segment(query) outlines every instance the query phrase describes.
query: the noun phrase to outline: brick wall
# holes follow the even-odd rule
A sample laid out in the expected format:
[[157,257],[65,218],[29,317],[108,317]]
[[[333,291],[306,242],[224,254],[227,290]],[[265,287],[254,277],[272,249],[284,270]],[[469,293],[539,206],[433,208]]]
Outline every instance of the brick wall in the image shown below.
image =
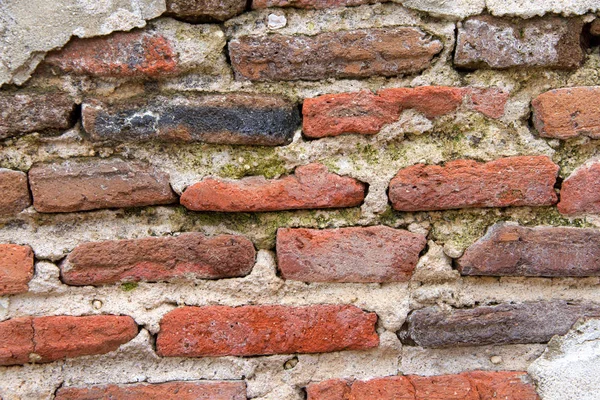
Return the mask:
[[434,6],[432,1],[383,2],[350,0],[312,1],[167,0],[164,14],[141,28],[90,38],[72,38],[66,46],[47,53],[31,78],[21,85],[4,85],[0,91],[0,399],[328,399],[572,399],[547,390],[526,372],[556,335],[565,335],[579,319],[600,317],[600,144],[600,19],[573,0],[561,8],[533,10],[493,1]]

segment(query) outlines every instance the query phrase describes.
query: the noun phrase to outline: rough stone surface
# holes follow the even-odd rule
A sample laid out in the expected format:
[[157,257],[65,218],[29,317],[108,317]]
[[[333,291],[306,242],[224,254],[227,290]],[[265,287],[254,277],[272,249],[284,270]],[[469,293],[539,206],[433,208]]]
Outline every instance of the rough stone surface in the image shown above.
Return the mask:
[[59,1],[33,0],[12,0],[2,3],[2,13],[0,13],[0,24],[3,28],[0,32],[0,41],[2,45],[0,53],[0,85],[7,83],[20,84],[27,80],[46,52],[64,45],[72,36],[87,37],[107,34],[114,31],[127,30],[145,25],[145,20],[157,17],[165,11],[164,0],[124,0],[102,1],[64,0]]
[[462,19],[468,16],[480,14],[484,11],[486,0],[455,0],[451,1],[443,0],[393,0],[406,7],[429,13],[436,16],[440,16],[449,18]]
[[20,171],[16,171],[0,168],[0,192],[2,195],[0,198],[0,216],[6,216],[16,214],[20,212],[31,205],[31,200],[28,186],[27,175]]
[[529,373],[535,381],[542,400],[596,400],[600,391],[600,381],[596,379],[600,364],[600,319],[585,319],[578,322],[566,335],[553,338],[550,342],[547,349],[543,355],[532,363],[528,369]]
[[167,314],[161,321],[161,326],[157,339],[157,352],[162,356],[180,356],[191,357],[235,355],[242,356],[300,353],[318,353],[345,350],[369,349],[378,346],[379,338],[374,328],[377,318],[376,314],[364,312],[355,306],[333,305],[319,305],[303,307],[293,307],[264,305],[258,306],[229,307],[225,306],[190,307],[179,308]]
[[504,113],[504,108],[509,94],[497,88],[483,89],[424,86],[415,88],[402,88],[384,89],[375,94],[366,90],[354,93],[328,94],[313,98],[304,100],[302,111],[303,115],[303,131],[306,136],[312,138],[319,138],[327,136],[335,136],[346,133],[376,134],[386,125],[398,120],[402,112],[408,109],[412,109],[422,114],[427,118],[432,119],[455,111],[465,102],[468,109],[476,110],[491,118],[500,118]]
[[255,260],[255,252],[253,244],[246,237],[231,235],[221,235],[214,237],[207,237],[200,233],[187,233],[176,237],[154,238],[86,243],[75,248],[61,266],[62,281],[71,285],[97,285],[114,283],[124,281],[159,281],[177,279],[205,279],[228,278],[247,275],[251,270]]
[[587,213],[600,213],[600,162],[594,161],[577,168],[562,184],[561,189],[561,197],[558,205],[558,209],[562,214],[571,215],[575,215]]
[[443,166],[429,166],[420,164],[400,170],[390,183],[389,196],[394,208],[403,211],[438,210],[477,207],[538,206],[555,204],[558,199],[554,189],[558,168],[547,156],[518,156],[499,159],[485,164],[470,160],[462,160],[452,161]]
[[305,9],[325,9],[337,7],[345,7],[358,6],[364,4],[372,4],[386,1],[374,0],[252,0],[252,8],[257,9],[272,7],[289,7]]
[[132,207],[159,204],[170,204],[177,201],[177,197],[170,188],[168,176],[155,168],[139,162],[128,162],[118,159],[89,159],[87,160],[68,160],[63,162],[51,164],[43,164],[35,166],[29,171],[29,178],[33,199],[34,208],[39,212],[68,212],[90,210],[104,208]]
[[546,17],[541,19],[523,20],[514,22],[489,16],[479,16],[464,21],[458,31],[457,44],[454,61],[458,67],[471,69],[484,68],[504,69],[514,67],[544,67],[562,69],[574,69],[580,66],[584,58],[584,52],[580,43],[583,24],[580,19],[564,19],[556,17]]
[[464,275],[507,276],[542,276],[546,277],[575,276],[579,277],[600,275],[600,266],[597,261],[600,257],[600,231],[592,229],[561,227],[539,227],[531,228],[502,223],[493,226],[484,237],[468,248],[464,254],[458,261],[458,270]]
[[3,296],[25,292],[28,290],[28,284],[33,276],[34,270],[34,255],[32,249],[28,246],[24,246],[9,244],[0,244],[0,296]]
[[600,96],[600,86],[592,87],[578,87],[557,89],[541,94],[532,101],[534,125],[540,136],[561,139],[567,139],[579,136],[585,136],[595,139],[600,138],[600,110],[595,103]]
[[44,131],[50,129],[69,129],[74,123],[73,113],[75,108],[75,103],[67,94],[58,92],[39,94],[35,93],[19,92],[11,93],[8,92],[0,94],[0,139],[17,136],[36,131]]
[[105,140],[139,142],[148,140],[219,143],[224,144],[275,145],[289,144],[300,123],[299,111],[296,105],[280,96],[271,95],[237,93],[235,94],[211,95],[143,96],[114,103],[107,103],[96,99],[86,101],[82,107],[83,126],[93,140]]
[[600,36],[600,19],[598,18],[592,22],[592,23],[590,27],[590,34],[594,35],[595,36]]
[[432,38],[420,29],[411,27],[397,27],[399,28],[345,31],[321,33],[315,36],[290,36],[278,34],[266,36],[245,36],[229,41],[229,51],[232,64],[237,78],[256,81],[297,80],[318,80],[328,78],[360,78],[372,76],[395,76],[414,73],[424,70],[430,65],[432,58],[442,50],[443,46],[439,40]]
[[138,328],[132,318],[124,316],[103,315],[78,317],[68,316],[55,316],[31,318],[27,317],[0,322],[0,352],[0,365],[7,365],[22,364],[28,362],[45,363],[72,357],[107,353],[115,350],[122,344],[134,338],[138,332]]
[[224,21],[242,13],[246,8],[246,0],[167,0],[167,14],[177,18],[186,21],[195,23],[200,22]]
[[581,15],[591,12],[595,12],[600,11],[600,6],[596,0],[546,0],[538,2],[532,2],[525,0],[486,0],[486,4],[487,8],[492,14],[500,16],[504,15],[519,16],[525,18],[530,18],[536,16],[542,16],[546,14]]
[[308,396],[308,400],[369,400],[373,399],[384,400],[481,400],[504,399],[535,400],[539,399],[534,387],[526,373],[522,372],[502,371],[498,372],[478,371],[472,371],[454,375],[424,376],[411,375],[377,378],[366,381],[347,381],[335,379],[308,385],[306,389]]
[[425,347],[474,346],[493,344],[541,343],[547,342],[555,335],[564,335],[579,318],[587,316],[600,316],[600,305],[592,303],[571,303],[559,300],[509,304],[503,304],[495,306],[481,306],[470,309],[459,309],[447,311],[434,307],[417,310],[408,316],[408,330],[400,334],[413,341],[418,345]]
[[62,387],[57,391],[56,400],[87,400],[108,399],[131,400],[145,399],[152,400],[246,400],[246,385],[242,382],[195,382],[170,382],[154,384],[111,385],[80,388]]
[[44,67],[55,73],[65,73],[105,78],[163,79],[189,72],[196,72],[208,75],[215,75],[223,70],[225,62],[222,52],[225,45],[224,34],[218,25],[192,25],[166,18],[162,18],[153,22],[143,30],[135,30],[128,32],[118,32],[108,36],[85,39],[75,39],[62,49],[49,54],[44,61]]
[[187,188],[181,196],[181,204],[191,210],[202,211],[248,212],[305,209],[334,208],[352,207],[360,205],[365,196],[366,186],[362,183],[352,178],[340,176],[329,172],[327,168],[320,164],[310,164],[296,168],[294,174],[279,179],[267,180],[262,177],[251,177],[231,182],[208,178]]
[[309,282],[400,282],[409,280],[419,259],[419,254],[425,248],[426,240],[424,236],[383,226],[374,226],[319,230],[313,229],[292,229],[280,228],[277,232],[277,254],[278,266],[284,278]]

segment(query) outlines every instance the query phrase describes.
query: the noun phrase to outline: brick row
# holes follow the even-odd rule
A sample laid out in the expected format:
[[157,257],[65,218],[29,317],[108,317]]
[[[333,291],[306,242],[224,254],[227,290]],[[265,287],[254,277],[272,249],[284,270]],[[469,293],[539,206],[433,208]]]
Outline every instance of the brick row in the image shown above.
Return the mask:
[[501,399],[538,400],[539,397],[531,380],[525,372],[501,371],[497,372],[479,371],[472,371],[454,375],[424,376],[411,375],[376,378],[366,381],[354,381],[338,379],[333,379],[317,383],[311,383],[306,388],[308,400],[369,400],[373,399],[384,400],[486,400]]
[[120,345],[126,343],[135,337],[138,332],[138,328],[133,319],[126,316],[104,315],[100,316],[83,316],[79,317],[69,316],[25,317],[16,318],[0,322],[0,365],[8,365],[23,364],[31,362],[40,363],[45,363],[68,358],[90,355],[104,354],[118,349]]

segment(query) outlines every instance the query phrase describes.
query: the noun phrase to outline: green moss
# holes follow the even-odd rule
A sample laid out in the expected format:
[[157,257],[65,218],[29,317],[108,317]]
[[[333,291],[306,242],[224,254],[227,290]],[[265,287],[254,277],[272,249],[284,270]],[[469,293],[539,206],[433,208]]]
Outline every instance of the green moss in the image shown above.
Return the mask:
[[138,283],[136,282],[127,282],[122,284],[121,285],[121,289],[126,292],[129,292],[134,290],[138,287]]
[[263,176],[268,179],[276,177],[287,173],[288,171],[285,167],[285,162],[276,154],[276,149],[269,147],[255,147],[250,149],[246,148],[230,149],[230,153],[232,162],[222,167],[219,172],[220,176],[227,178],[238,179],[247,176]]

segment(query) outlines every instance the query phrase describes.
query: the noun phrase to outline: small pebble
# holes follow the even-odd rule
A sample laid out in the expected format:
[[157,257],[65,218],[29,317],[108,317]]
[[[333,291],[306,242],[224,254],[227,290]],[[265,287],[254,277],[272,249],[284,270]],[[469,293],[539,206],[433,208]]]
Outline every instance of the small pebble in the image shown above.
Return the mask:
[[502,357],[498,356],[492,356],[490,359],[491,363],[494,364],[499,364],[503,362]]
[[279,29],[285,27],[287,23],[287,18],[283,15],[269,14],[268,19],[267,25],[269,29]]
[[101,308],[103,305],[102,301],[98,300],[93,300],[92,304],[93,308],[97,310]]

